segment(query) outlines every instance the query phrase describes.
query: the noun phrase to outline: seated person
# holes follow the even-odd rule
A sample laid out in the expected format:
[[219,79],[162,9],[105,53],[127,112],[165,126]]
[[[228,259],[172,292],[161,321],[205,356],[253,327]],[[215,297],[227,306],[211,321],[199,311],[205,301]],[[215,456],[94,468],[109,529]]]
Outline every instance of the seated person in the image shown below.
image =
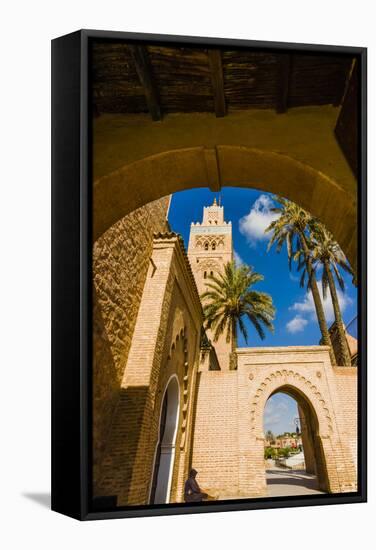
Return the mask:
[[184,490],[184,498],[185,502],[201,502],[203,499],[208,497],[207,493],[202,492],[196,480],[197,472],[195,469],[191,469],[189,476],[185,483]]

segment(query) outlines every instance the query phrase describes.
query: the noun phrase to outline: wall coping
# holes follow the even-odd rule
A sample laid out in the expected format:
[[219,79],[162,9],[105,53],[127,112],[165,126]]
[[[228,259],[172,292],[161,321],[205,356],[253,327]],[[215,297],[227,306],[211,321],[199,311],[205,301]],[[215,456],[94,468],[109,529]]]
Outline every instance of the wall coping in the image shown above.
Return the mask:
[[272,353],[284,353],[288,352],[295,353],[304,353],[309,352],[314,353],[329,352],[330,348],[331,347],[327,346],[315,345],[317,346],[279,346],[244,348],[237,348],[235,352],[238,355],[258,355]]
[[343,376],[352,376],[357,375],[358,369],[357,367],[347,366],[333,366],[333,371],[334,371],[336,375]]
[[202,322],[203,318],[203,313],[202,306],[198,290],[187,254],[182,237],[180,234],[170,231],[171,232],[158,233],[154,233],[153,249],[160,245],[169,245],[173,247],[177,257],[183,276],[188,288],[191,292],[193,296],[193,304],[195,304]]

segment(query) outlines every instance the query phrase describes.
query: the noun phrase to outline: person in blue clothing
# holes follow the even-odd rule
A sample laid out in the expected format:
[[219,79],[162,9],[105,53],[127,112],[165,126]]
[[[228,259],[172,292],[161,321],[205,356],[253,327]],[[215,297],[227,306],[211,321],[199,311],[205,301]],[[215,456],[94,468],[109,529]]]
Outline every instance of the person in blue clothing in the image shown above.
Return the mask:
[[184,488],[184,498],[185,502],[200,502],[204,499],[208,497],[208,494],[202,492],[196,480],[197,473],[198,473],[195,469],[191,469],[189,476],[185,483]]

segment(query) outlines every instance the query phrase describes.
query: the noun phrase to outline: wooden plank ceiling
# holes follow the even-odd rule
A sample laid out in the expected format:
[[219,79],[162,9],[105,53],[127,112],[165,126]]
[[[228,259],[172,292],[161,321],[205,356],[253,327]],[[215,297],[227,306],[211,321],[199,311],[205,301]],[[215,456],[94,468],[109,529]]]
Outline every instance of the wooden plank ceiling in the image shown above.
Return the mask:
[[225,116],[228,111],[256,108],[265,109],[274,109],[281,114],[289,108],[314,105],[339,104],[343,96],[352,61],[349,56],[340,56],[276,53],[246,50],[208,49],[203,48],[132,45],[113,42],[98,42],[93,44],[92,69],[93,99],[95,113],[149,113],[154,120],[160,120],[164,114],[182,112],[213,112],[217,116]]

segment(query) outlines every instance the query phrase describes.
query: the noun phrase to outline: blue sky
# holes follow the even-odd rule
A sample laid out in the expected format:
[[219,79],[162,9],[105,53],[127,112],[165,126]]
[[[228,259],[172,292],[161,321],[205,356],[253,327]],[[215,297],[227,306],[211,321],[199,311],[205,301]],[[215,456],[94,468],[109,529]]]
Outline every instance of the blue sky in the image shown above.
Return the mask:
[[276,436],[285,432],[294,432],[296,429],[295,419],[298,418],[298,413],[297,404],[295,400],[286,394],[282,393],[277,393],[270,397],[267,402],[264,411],[264,432],[271,430]]
[[[264,234],[264,230],[271,220],[273,215],[269,210],[272,203],[271,195],[257,190],[227,187],[221,191],[221,200],[224,207],[225,221],[232,221],[234,249],[240,260],[251,266],[258,272],[264,275],[264,280],[253,288],[270,293],[276,308],[275,328],[274,333],[267,332],[265,340],[261,340],[252,326],[247,324],[249,346],[315,345],[319,343],[320,334],[310,293],[299,286],[300,274],[293,269],[289,271],[285,246],[278,255],[273,248],[267,253],[268,236]],[[212,204],[214,197],[218,195],[205,188],[200,188],[177,193],[173,195],[169,213],[169,221],[172,229],[181,234],[187,248],[191,221],[202,221],[203,207]],[[351,281],[351,277],[344,273],[346,285],[346,294],[339,293],[345,325],[357,314],[357,292]],[[329,294],[324,306],[329,324],[333,321],[333,314]],[[243,337],[239,335],[238,344],[241,348],[247,345]]]
[[[263,231],[274,217],[270,209],[273,203],[271,195],[257,190],[227,187],[221,191],[221,202],[224,207],[225,220],[232,222],[234,250],[238,260],[250,265],[258,272],[264,275],[264,280],[253,288],[270,293],[276,308],[275,329],[274,333],[267,332],[265,340],[261,340],[252,326],[247,322],[248,337],[248,346],[267,346],[314,345],[319,344],[320,334],[310,293],[299,287],[299,275],[294,268],[289,271],[286,251],[285,247],[278,255],[273,248],[267,253],[268,236]],[[205,188],[200,188],[177,193],[173,195],[169,213],[169,220],[172,230],[181,234],[187,249],[191,222],[202,221],[203,206],[212,205],[214,197],[220,196]],[[267,402],[264,413],[264,429],[273,431],[274,435],[295,429],[294,420],[298,415],[295,400],[285,394],[279,393],[271,397]],[[357,315],[357,292],[351,281],[351,276],[343,273],[346,285],[345,295],[339,294],[340,302],[345,325]],[[333,321],[332,307],[329,296],[324,305],[328,323]],[[238,335],[238,344],[241,348],[247,345],[243,337]]]

